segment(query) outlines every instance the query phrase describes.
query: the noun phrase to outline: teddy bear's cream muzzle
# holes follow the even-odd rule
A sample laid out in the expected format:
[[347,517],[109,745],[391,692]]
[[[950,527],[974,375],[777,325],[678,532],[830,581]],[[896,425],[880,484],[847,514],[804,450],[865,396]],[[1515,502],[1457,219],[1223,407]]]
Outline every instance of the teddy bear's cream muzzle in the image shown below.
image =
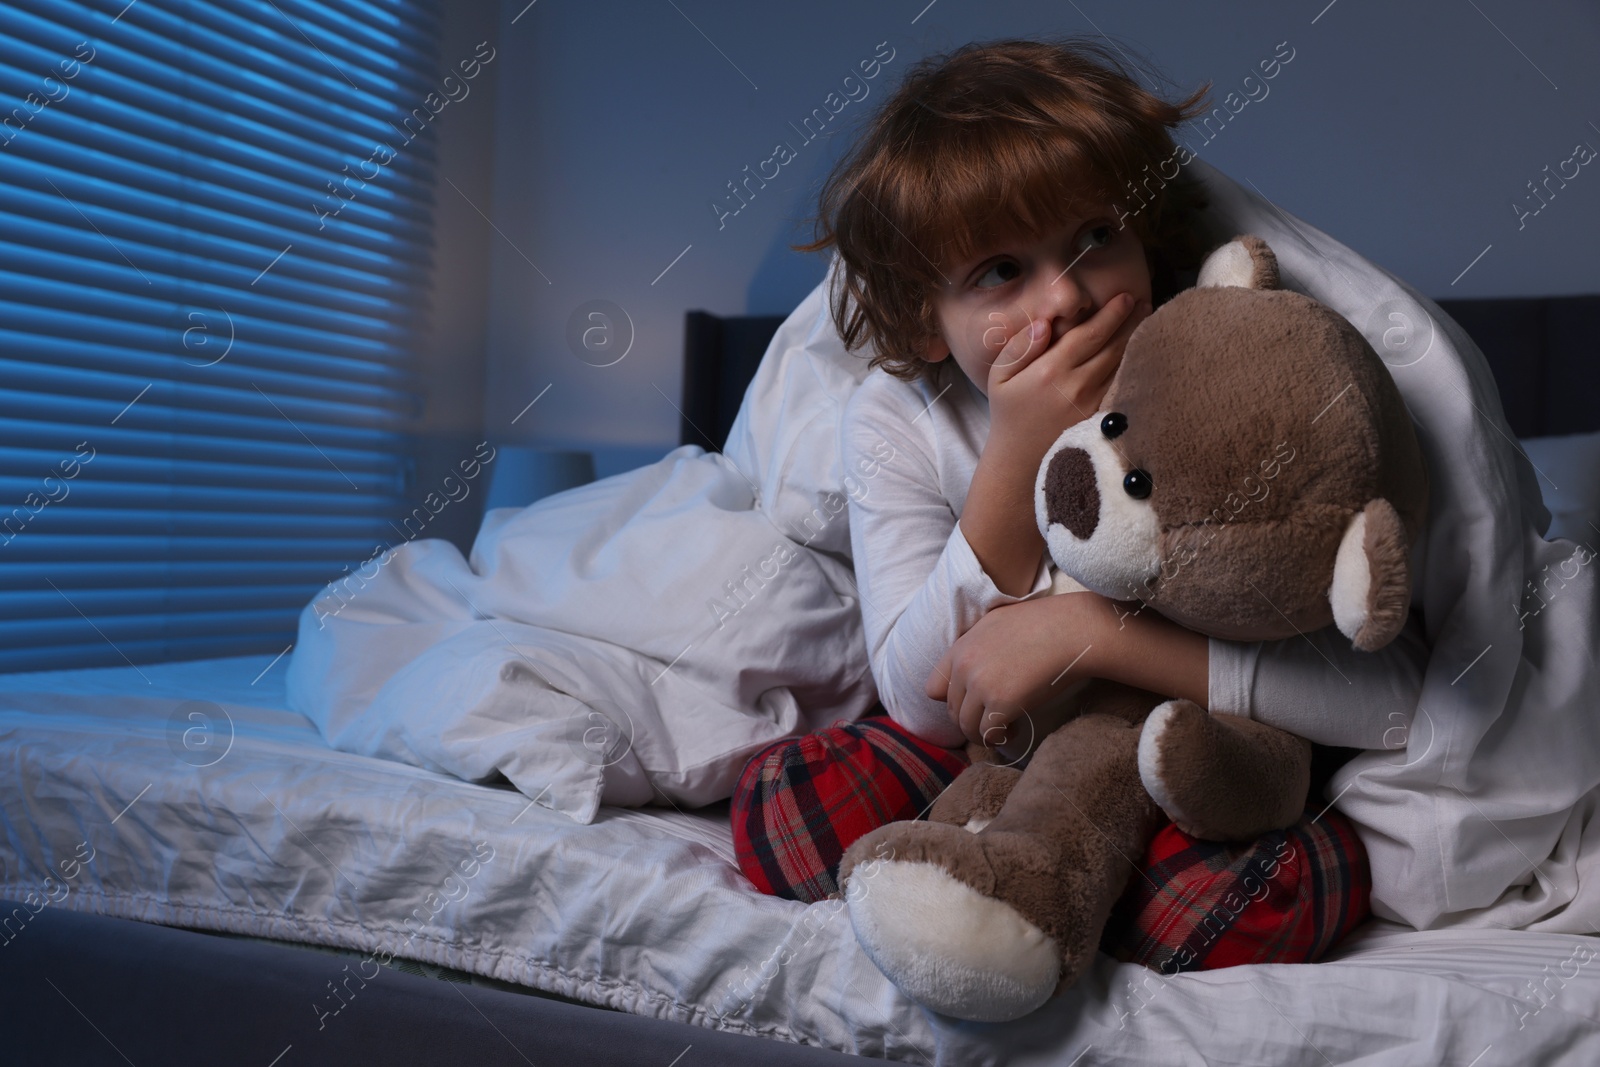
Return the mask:
[[1160,525],[1149,499],[1131,496],[1126,483],[1135,467],[1101,428],[1105,412],[1085,419],[1064,432],[1046,453],[1034,485],[1036,520],[1051,557],[1059,568],[1073,575],[1089,589],[1118,600],[1146,598],[1161,570]]

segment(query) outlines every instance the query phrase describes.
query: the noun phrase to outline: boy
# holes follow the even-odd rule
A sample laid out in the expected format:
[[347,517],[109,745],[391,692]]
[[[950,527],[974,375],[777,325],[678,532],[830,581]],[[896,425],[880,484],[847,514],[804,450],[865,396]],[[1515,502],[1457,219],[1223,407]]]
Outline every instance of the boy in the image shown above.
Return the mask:
[[[1137,324],[1188,281],[1201,256],[1192,221],[1204,206],[1193,183],[1176,170],[1169,129],[1202,107],[1203,89],[1176,106],[1143,91],[1102,48],[1007,40],[927,60],[912,70],[822,190],[819,239],[803,249],[839,248],[834,320],[847,349],[871,343],[874,368],[845,407],[840,449],[846,471],[869,454],[883,461],[869,491],[850,500],[850,533],[872,669],[890,723],[871,719],[772,747],[753,759],[734,797],[736,842],[745,873],[766,890],[809,900],[831,894],[838,855],[862,832],[893,819],[918,817],[962,763],[951,746],[1013,742],[1028,748],[1061,721],[1076,680],[1101,676],[1224,711],[1249,713],[1251,701],[1235,699],[1253,646],[1210,641],[1150,613],[1129,613],[1094,593],[1061,591],[1033,519],[1032,490],[1042,455],[1063,429],[1095,412]],[[1365,856],[1349,825],[1331,813],[1287,831],[1300,845],[1296,875],[1326,896],[1291,891],[1245,910],[1219,952],[1186,953],[1187,965],[1315,958],[1366,914]],[[1234,848],[1189,840],[1169,827],[1132,885],[1145,897],[1106,930],[1110,950],[1155,966],[1172,959],[1192,931],[1166,914],[1168,900],[1220,889],[1251,868],[1254,853],[1282,849],[1283,834]],[[1293,701],[1340,730],[1316,741],[1380,748],[1390,709],[1414,707],[1427,647],[1402,639],[1391,653],[1340,668],[1362,691]]]

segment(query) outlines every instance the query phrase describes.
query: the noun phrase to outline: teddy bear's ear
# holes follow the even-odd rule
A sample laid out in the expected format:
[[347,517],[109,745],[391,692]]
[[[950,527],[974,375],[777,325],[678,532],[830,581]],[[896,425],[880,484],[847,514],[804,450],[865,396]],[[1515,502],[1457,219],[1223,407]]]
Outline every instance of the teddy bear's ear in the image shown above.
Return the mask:
[[1375,651],[1390,642],[1402,629],[1410,608],[1411,584],[1406,534],[1397,510],[1385,499],[1375,498],[1350,520],[1338,549],[1329,596],[1336,626],[1362,651]]
[[1277,261],[1275,255],[1265,241],[1252,235],[1240,235],[1210,253],[1203,263],[1198,274],[1197,287],[1213,287],[1230,286],[1260,289],[1275,289],[1281,286]]

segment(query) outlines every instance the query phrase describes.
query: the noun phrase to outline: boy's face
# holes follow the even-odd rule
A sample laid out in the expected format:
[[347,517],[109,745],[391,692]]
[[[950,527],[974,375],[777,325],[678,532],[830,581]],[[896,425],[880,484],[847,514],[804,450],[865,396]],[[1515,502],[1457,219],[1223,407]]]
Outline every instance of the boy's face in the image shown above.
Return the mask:
[[963,372],[986,396],[989,369],[1008,340],[1036,317],[1051,322],[1050,345],[1123,291],[1135,297],[1135,315],[1149,314],[1152,281],[1143,246],[1131,227],[1118,225],[1118,214],[1110,204],[1050,234],[1018,233],[981,242],[971,257],[944,272],[949,282],[936,292],[933,301],[941,333],[928,341],[923,358],[935,363],[952,355]]

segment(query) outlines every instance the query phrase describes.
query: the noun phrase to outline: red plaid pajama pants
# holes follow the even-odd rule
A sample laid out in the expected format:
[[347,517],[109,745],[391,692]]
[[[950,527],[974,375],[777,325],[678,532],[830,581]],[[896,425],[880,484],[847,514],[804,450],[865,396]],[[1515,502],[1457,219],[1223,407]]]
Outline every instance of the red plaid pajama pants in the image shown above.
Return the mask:
[[[1114,957],[1171,973],[1252,963],[1312,962],[1369,914],[1370,876],[1365,850],[1347,819],[1331,810],[1242,845],[1199,841],[1168,825],[1157,833],[1146,853],[1139,877],[1131,877],[1104,930],[1101,949]],[[763,892],[809,903],[836,892],[836,874],[842,854],[854,840],[886,822],[920,817],[968,762],[963,752],[930,745],[881,714],[774,744],[754,755],[742,774],[731,803],[736,852],[742,872]]]

